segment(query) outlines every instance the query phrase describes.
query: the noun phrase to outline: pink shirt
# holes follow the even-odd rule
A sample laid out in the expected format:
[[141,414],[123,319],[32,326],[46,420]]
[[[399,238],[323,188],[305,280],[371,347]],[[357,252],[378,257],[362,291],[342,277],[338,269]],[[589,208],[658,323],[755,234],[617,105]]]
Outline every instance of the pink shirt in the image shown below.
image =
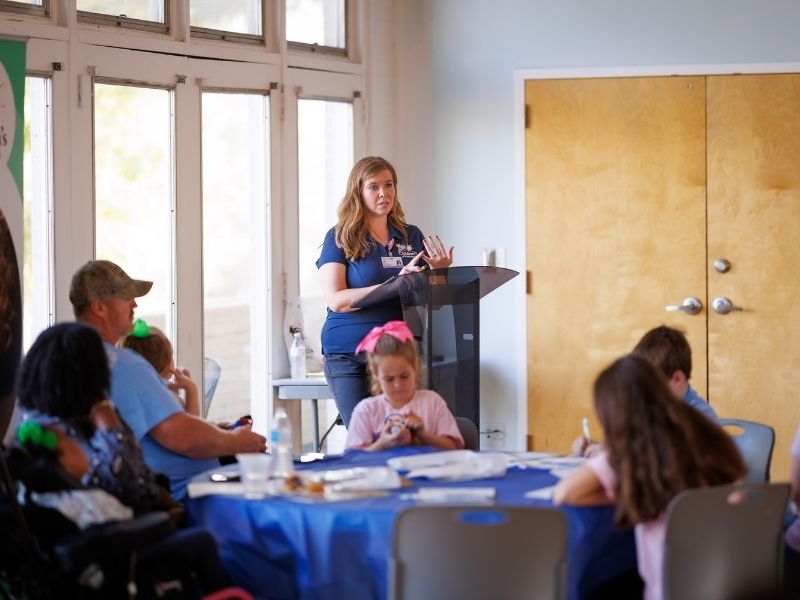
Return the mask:
[[[660,600],[663,596],[663,561],[666,526],[666,515],[662,514],[658,519],[644,523],[640,523],[635,526],[635,533],[638,571],[645,584],[644,596],[645,600]],[[603,450],[599,454],[588,460],[586,464],[593,472],[600,482],[605,492],[611,500],[615,500],[614,487],[617,481],[617,476],[609,464],[607,451]]]
[[366,447],[376,441],[388,422],[394,419],[402,420],[406,414],[413,413],[420,417],[427,431],[439,436],[446,436],[452,438],[459,449],[465,446],[456,422],[445,401],[438,393],[430,390],[417,390],[411,400],[399,409],[394,408],[386,399],[383,394],[363,399],[355,406],[347,432],[346,449]]
[[[785,541],[788,546],[797,551],[800,552],[800,517],[795,519],[785,533]],[[796,431],[791,448],[791,455],[796,460],[800,460],[800,426]]]

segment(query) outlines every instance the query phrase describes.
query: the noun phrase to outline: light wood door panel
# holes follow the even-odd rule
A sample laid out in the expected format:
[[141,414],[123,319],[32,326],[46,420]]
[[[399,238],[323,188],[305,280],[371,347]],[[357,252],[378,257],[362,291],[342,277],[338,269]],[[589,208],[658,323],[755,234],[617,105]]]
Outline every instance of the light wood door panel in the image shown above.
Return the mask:
[[[714,76],[708,80],[708,280],[709,300],[722,295],[745,309],[724,316],[709,312],[709,396],[720,415],[765,422],[775,427],[777,436],[772,465],[773,481],[789,477],[789,447],[800,418],[800,294],[800,157],[800,75]],[[733,264],[729,273],[719,274],[710,265],[716,257],[725,257]]]
[[679,304],[686,296],[696,296],[706,305],[705,239],[705,80],[702,76],[661,78],[532,80],[525,83],[530,125],[526,131],[527,263],[532,276],[532,293],[527,297],[528,337],[528,429],[535,449],[565,451],[578,434],[582,417],[593,417],[590,388],[597,373],[615,358],[630,351],[646,330],[663,323],[686,330],[694,355],[693,385],[703,394],[706,389],[706,310],[696,316],[664,312],[667,304]]

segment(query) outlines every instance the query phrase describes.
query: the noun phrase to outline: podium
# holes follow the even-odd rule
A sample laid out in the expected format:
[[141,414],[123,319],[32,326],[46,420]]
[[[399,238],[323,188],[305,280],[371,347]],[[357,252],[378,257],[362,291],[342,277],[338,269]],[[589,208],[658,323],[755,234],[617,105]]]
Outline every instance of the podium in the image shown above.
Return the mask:
[[461,266],[412,273],[394,276],[352,305],[357,308],[364,308],[399,298],[405,320],[417,341],[421,362],[420,387],[434,390],[443,397],[454,415],[471,419],[479,428],[480,410],[479,313],[480,299],[518,275],[516,271],[504,268],[484,266]]

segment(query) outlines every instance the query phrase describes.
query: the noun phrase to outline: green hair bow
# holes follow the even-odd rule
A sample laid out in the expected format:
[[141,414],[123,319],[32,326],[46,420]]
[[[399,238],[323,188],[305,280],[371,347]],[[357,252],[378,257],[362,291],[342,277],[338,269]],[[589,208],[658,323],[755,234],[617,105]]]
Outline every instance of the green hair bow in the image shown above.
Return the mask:
[[51,451],[55,449],[57,445],[57,436],[55,432],[51,430],[43,428],[40,424],[33,421],[27,421],[20,425],[17,431],[17,439],[24,445],[29,443],[36,446],[42,447]]
[[150,328],[147,322],[141,319],[136,319],[133,324],[133,328],[130,333],[131,337],[141,338],[145,338],[150,336]]

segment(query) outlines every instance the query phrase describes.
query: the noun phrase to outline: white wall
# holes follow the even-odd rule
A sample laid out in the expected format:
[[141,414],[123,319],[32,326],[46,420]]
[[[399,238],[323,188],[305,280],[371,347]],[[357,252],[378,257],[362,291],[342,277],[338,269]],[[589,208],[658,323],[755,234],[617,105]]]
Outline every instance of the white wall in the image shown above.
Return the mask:
[[[480,264],[482,247],[507,248],[507,267],[524,270],[524,234],[518,222],[520,208],[515,200],[515,181],[524,157],[515,155],[514,71],[521,69],[576,69],[588,67],[614,67],[798,62],[800,58],[800,3],[795,0],[672,0],[665,2],[634,0],[396,0],[395,36],[397,113],[372,118],[395,118],[396,154],[402,182],[401,194],[411,221],[440,234],[456,247],[457,264]],[[489,295],[482,304],[481,376],[482,424],[505,423],[507,448],[520,448],[526,427],[517,411],[525,402],[525,360],[517,361],[515,351],[525,343],[524,294],[521,276],[516,284]]]

